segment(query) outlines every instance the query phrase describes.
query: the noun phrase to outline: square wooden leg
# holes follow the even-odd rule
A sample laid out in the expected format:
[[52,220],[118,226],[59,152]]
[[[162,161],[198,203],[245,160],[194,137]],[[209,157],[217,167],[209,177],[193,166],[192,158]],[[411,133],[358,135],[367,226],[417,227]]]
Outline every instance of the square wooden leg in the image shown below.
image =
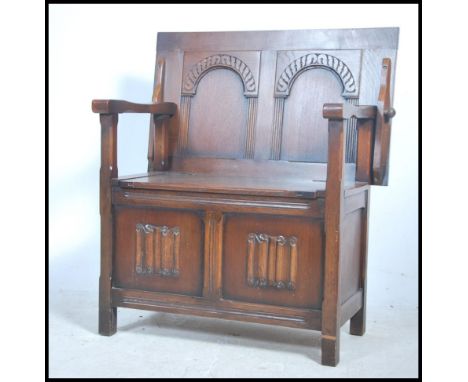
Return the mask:
[[111,287],[110,279],[106,277],[100,277],[99,304],[99,321],[98,328],[99,334],[109,336],[113,335],[116,331],[117,323],[117,308],[111,306],[110,285]]
[[336,366],[339,362],[339,337],[336,337],[322,334],[321,342],[322,360],[322,365],[331,366]]
[[99,281],[99,334],[110,336],[116,332],[117,314],[117,309],[111,306],[112,271],[113,245],[113,220],[111,195],[112,183],[112,179],[118,177],[117,162],[117,132],[118,114],[100,114],[101,128],[101,158],[100,181],[100,203],[101,225],[101,269]]
[[99,334],[107,336],[111,336],[116,332],[117,316],[117,308],[113,307],[109,308],[99,308]]
[[360,336],[364,335],[365,331],[365,320],[366,318],[365,307],[364,305],[350,320],[350,334]]

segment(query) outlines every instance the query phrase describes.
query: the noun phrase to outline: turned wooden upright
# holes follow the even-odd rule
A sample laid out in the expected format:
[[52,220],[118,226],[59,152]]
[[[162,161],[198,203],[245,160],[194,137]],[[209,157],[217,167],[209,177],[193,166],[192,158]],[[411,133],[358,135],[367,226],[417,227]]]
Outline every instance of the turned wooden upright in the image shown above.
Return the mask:
[[[117,327],[117,306],[214,317],[317,330],[322,332],[322,364],[335,366],[339,360],[340,328],[350,320],[350,334],[363,336],[365,329],[367,242],[369,186],[388,184],[391,120],[395,113],[391,101],[398,37],[398,28],[369,29],[191,33],[158,33],[155,82],[152,104],[139,104],[116,100],[93,100],[93,111],[100,114],[102,137],[100,185],[101,239],[101,265],[99,307],[99,334],[113,335]],[[119,113],[147,113],[150,117],[147,173],[119,177],[117,167],[117,126]]]

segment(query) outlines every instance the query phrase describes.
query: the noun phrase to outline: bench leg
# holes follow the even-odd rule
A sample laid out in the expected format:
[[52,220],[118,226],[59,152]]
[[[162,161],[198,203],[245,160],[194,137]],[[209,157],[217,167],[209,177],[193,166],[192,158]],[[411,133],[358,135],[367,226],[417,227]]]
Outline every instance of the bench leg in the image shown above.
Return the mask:
[[117,312],[117,308],[113,307],[107,308],[99,309],[99,334],[107,336],[111,336],[116,332]]
[[322,365],[331,366],[336,366],[339,362],[339,335],[335,337],[336,336],[331,336],[322,334],[321,343],[322,361]]
[[339,349],[341,321],[340,273],[340,266],[341,248],[344,244],[342,235],[344,227],[344,185],[345,157],[346,127],[342,118],[335,119],[331,118],[328,122],[329,126],[328,145],[328,158],[324,222],[325,248],[322,313],[322,335],[321,339],[322,357],[322,365],[335,366],[339,363]]
[[112,214],[101,216],[101,274],[99,280],[99,334],[109,336],[116,332],[117,314],[117,308],[112,306],[111,300],[112,280],[112,253],[113,249],[112,224]]
[[361,336],[365,334],[365,322],[366,318],[365,305],[350,319],[350,334],[353,335]]
[[[350,323],[350,334],[353,335],[361,336],[365,334],[366,326],[365,327],[366,315],[366,307],[367,275],[367,249],[368,239],[367,235],[368,229],[368,208],[364,209],[362,213],[361,230],[362,235],[361,240],[361,259],[360,280],[360,284],[363,293],[362,308],[351,318]],[[367,199],[366,203],[368,203],[369,194],[367,195]]]
[[101,158],[100,181],[100,204],[101,226],[101,263],[99,285],[99,328],[98,330],[100,334],[110,336],[116,332],[117,315],[117,311],[116,307],[112,307],[111,301],[113,254],[114,250],[113,243],[114,239],[113,224],[113,212],[111,195],[112,191],[112,179],[118,177],[117,160],[117,134],[118,114],[100,114],[101,130]]
[[99,306],[99,329],[98,327],[99,334],[109,336],[113,335],[116,331],[117,323],[117,308],[110,305],[110,281],[101,278],[100,279]]

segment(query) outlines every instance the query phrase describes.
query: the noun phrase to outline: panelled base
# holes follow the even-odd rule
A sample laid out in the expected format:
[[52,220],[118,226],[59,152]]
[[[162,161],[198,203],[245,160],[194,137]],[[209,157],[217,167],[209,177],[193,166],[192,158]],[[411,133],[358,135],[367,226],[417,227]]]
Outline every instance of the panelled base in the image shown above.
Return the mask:
[[[249,199],[231,195],[215,195],[127,190],[115,187],[113,191],[114,241],[113,271],[108,308],[100,309],[99,334],[111,335],[116,331],[117,307],[122,307],[219,318],[322,331],[323,276],[324,256],[323,199],[253,197]],[[356,334],[363,332],[363,291],[359,289],[349,296],[340,308],[341,325],[352,319],[351,333]],[[322,364],[335,366],[339,357],[339,339],[322,336]],[[353,197],[348,213],[362,207],[360,199]],[[350,279],[353,283],[357,275]]]
[[112,303],[114,307],[123,307],[147,310],[211,317],[283,326],[288,327],[310,329],[317,330],[321,330],[321,314],[320,310],[288,308],[271,305],[250,303],[221,299],[215,301],[201,297],[191,297],[172,294],[115,288],[112,288]]

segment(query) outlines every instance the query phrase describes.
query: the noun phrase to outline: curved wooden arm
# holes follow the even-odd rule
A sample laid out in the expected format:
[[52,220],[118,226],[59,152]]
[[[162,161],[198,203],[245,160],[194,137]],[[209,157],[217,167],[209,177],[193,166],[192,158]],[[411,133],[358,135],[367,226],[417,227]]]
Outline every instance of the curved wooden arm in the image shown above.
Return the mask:
[[395,115],[395,110],[392,108],[390,96],[391,76],[391,60],[388,58],[384,58],[382,64],[381,81],[378,99],[378,112],[376,120],[374,153],[373,160],[373,184],[387,186],[388,184],[389,158],[391,127],[391,120]]
[[358,119],[372,119],[376,117],[377,111],[377,106],[369,106],[365,105],[361,106],[356,106],[349,103],[337,104],[339,103],[328,103],[323,105],[323,117],[327,119],[341,120],[348,119],[355,117]]
[[94,113],[107,114],[134,113],[147,113],[155,115],[159,119],[172,117],[176,113],[177,105],[171,102],[163,102],[151,104],[143,104],[133,103],[121,100],[92,100],[92,110]]

